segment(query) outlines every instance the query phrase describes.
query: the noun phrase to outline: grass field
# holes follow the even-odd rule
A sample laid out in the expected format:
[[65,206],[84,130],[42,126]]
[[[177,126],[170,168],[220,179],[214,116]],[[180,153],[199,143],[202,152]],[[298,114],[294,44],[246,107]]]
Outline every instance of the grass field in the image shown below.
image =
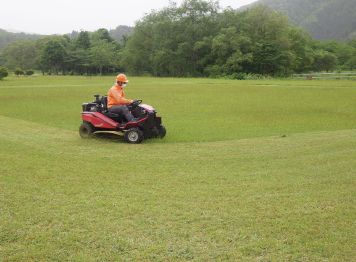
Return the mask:
[[262,80],[240,81],[207,79],[131,78],[125,93],[128,98],[140,99],[156,108],[167,130],[167,136],[163,139],[146,140],[140,145],[127,144],[122,138],[102,137],[83,141],[77,132],[81,121],[81,104],[94,100],[93,94],[105,95],[114,82],[113,77],[71,77],[55,76],[17,77],[9,76],[0,83],[0,261],[355,261],[356,207],[356,82],[344,80]]

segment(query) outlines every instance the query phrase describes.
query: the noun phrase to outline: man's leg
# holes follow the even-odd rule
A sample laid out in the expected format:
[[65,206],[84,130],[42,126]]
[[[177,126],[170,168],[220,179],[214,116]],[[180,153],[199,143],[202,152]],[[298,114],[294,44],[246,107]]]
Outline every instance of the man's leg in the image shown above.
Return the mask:
[[134,117],[133,116],[126,105],[121,105],[117,106],[114,106],[108,109],[108,111],[112,113],[123,114],[127,120],[127,121],[131,121]]

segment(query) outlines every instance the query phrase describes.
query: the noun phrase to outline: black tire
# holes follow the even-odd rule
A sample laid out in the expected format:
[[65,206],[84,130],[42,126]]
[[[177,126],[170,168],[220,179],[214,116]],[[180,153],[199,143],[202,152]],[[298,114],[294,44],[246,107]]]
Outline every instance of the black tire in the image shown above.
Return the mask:
[[83,122],[79,128],[79,133],[81,137],[81,138],[85,139],[92,138],[93,134],[95,130],[95,129],[92,124],[87,122]]
[[166,129],[165,128],[161,123],[158,128],[158,137],[162,138],[165,137],[166,133]]
[[138,144],[142,142],[144,136],[142,131],[136,128],[131,128],[127,130],[124,135],[127,142],[130,143],[134,144]]

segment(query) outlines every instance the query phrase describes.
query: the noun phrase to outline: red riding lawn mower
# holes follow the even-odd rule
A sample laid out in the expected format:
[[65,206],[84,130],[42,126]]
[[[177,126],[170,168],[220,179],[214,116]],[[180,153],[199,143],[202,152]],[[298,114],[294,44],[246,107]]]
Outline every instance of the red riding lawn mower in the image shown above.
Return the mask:
[[127,122],[126,118],[122,115],[108,112],[107,107],[107,96],[103,96],[99,99],[100,95],[94,95],[95,101],[88,103],[83,103],[82,106],[83,111],[82,116],[83,122],[79,128],[79,134],[84,139],[91,138],[93,134],[106,133],[118,135],[124,137],[128,143],[136,144],[141,143],[143,139],[158,137],[163,138],[166,134],[166,130],[162,123],[161,117],[156,115],[156,111],[151,105],[142,104],[142,100],[135,100],[131,103],[127,105],[132,114],[137,119],[137,122]]

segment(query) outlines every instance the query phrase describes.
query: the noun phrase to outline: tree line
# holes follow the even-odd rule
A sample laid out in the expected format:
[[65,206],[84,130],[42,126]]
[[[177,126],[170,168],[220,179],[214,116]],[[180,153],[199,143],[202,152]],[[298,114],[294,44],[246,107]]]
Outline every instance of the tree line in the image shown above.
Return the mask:
[[22,41],[15,41],[8,44],[2,51],[0,59],[0,64],[3,64],[11,69],[16,68],[20,68],[24,70],[31,68],[32,69],[41,70],[43,74],[47,73],[52,74],[74,74],[78,75],[89,74],[101,74],[109,72],[111,70],[116,70],[118,66],[118,55],[121,49],[120,43],[110,36],[108,30],[104,29],[100,29],[92,33],[85,31],[81,31],[75,39],[71,39],[68,35],[59,36],[57,35],[47,36],[39,38],[35,41],[26,40]]
[[300,27],[291,24],[288,17],[280,12],[272,10],[266,5],[258,5],[246,10],[238,12],[230,8],[221,9],[218,2],[198,0],[186,0],[179,6],[171,2],[169,6],[159,10],[154,10],[137,22],[133,34],[123,36],[119,42],[112,38],[106,29],[100,29],[92,33],[82,30],[74,40],[67,36],[46,36],[33,41],[29,40],[12,42],[5,47],[0,56],[0,65],[15,68],[40,70],[44,73],[81,75],[86,74],[107,74],[120,71],[131,75],[169,77],[223,77],[242,78],[247,74],[281,76],[288,76],[294,73],[340,70],[353,70],[356,66],[356,39],[345,43],[334,41],[320,42],[312,39],[310,35]]

